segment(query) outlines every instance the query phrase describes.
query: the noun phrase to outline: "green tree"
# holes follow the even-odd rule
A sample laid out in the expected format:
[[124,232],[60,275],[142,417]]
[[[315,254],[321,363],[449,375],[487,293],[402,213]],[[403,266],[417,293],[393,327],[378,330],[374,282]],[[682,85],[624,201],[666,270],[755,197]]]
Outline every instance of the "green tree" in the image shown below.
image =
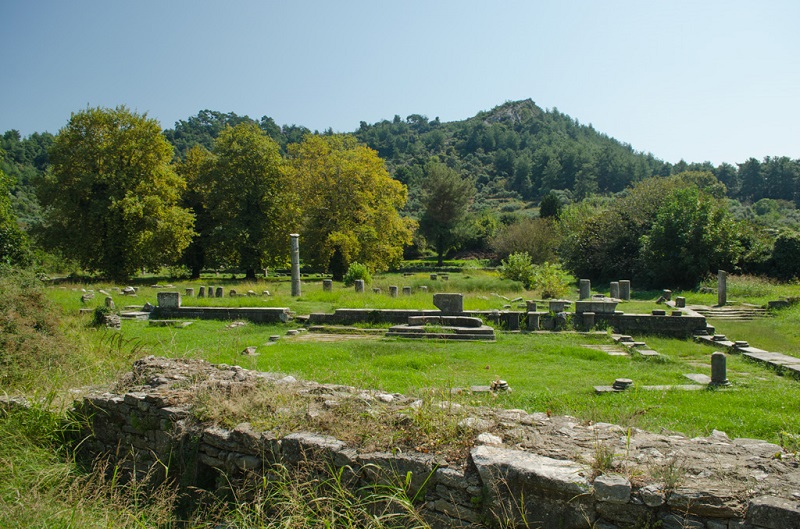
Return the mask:
[[773,251],[773,261],[775,265],[778,276],[785,279],[797,278],[800,277],[800,234],[789,231],[785,231],[779,235],[775,241]]
[[45,246],[54,249],[75,260],[86,269],[100,272],[114,279],[126,279],[141,269],[153,270],[176,261],[192,237],[193,214],[177,205],[184,183],[168,165],[173,153],[172,148],[163,136],[158,122],[122,107],[112,109],[90,108],[72,115],[68,123],[56,137],[50,151],[51,172],[38,182],[37,194],[45,210],[45,220],[39,231]]
[[693,288],[702,277],[719,269],[730,269],[738,260],[743,250],[737,236],[735,221],[724,206],[716,199],[703,193],[695,187],[676,190],[664,200],[647,235],[642,238],[641,246],[642,264],[651,285]]
[[469,206],[475,196],[475,185],[472,180],[463,178],[454,170],[441,163],[430,163],[426,168],[426,177],[422,184],[423,190],[422,202],[423,212],[420,222],[420,230],[432,245],[438,255],[438,266],[442,266],[445,254],[459,243],[459,227],[467,216]]
[[372,271],[383,271],[397,265],[402,259],[404,246],[411,243],[414,222],[398,213],[406,205],[407,193],[406,186],[391,178],[383,161],[374,150],[361,144],[352,136],[336,135],[323,136],[307,135],[302,143],[290,145],[289,153],[294,183],[303,197],[301,253],[305,256],[305,260],[320,270],[331,270],[336,280],[341,280],[352,262],[359,262]]
[[551,191],[543,197],[540,203],[540,218],[553,218],[557,219],[560,215],[562,208],[561,202],[558,196]]
[[255,279],[256,271],[266,267],[286,265],[289,258],[290,234],[297,229],[298,199],[277,143],[269,137],[255,123],[241,123],[233,127],[225,127],[214,142],[213,159],[199,159],[199,183],[206,188],[200,193],[206,197],[209,216],[207,250],[218,264],[235,266],[245,271],[247,279]]
[[536,264],[555,261],[557,248],[559,243],[559,234],[553,219],[545,218],[526,218],[502,228],[491,240],[491,247],[497,254],[499,258],[505,258],[515,253],[528,253],[531,262]]
[[210,152],[200,145],[196,145],[188,151],[183,159],[176,163],[175,170],[186,182],[186,189],[181,198],[181,206],[191,210],[195,217],[195,235],[185,250],[180,262],[190,269],[191,278],[195,279],[199,278],[202,269],[211,263],[211,245],[210,238],[214,230],[214,220],[208,207],[213,181],[211,177],[217,158]]

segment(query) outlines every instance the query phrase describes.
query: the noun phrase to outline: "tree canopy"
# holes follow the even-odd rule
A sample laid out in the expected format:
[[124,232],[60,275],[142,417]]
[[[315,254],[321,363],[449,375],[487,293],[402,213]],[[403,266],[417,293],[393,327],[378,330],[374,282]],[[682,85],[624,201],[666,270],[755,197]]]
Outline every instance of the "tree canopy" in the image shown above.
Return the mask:
[[51,171],[38,182],[38,197],[45,210],[45,220],[39,231],[44,245],[78,261],[85,269],[99,272],[116,279],[126,279],[141,269],[153,269],[175,262],[189,242],[192,235],[193,217],[189,211],[176,205],[185,182],[171,169],[172,148],[162,135],[159,122],[121,107],[113,109],[90,108],[72,115],[68,123],[57,135],[50,150]]
[[286,265],[289,258],[290,233],[295,232],[298,209],[297,197],[278,145],[254,123],[241,123],[233,127],[226,127],[215,140],[211,156],[198,150],[191,152],[191,157],[182,165],[188,176],[197,171],[197,176],[190,176],[199,205],[205,209],[199,212],[203,226],[201,237],[205,237],[204,252],[218,264],[235,266],[245,271],[248,278],[255,278],[256,271],[266,267]]
[[444,255],[455,246],[459,239],[459,229],[468,212],[468,207],[475,195],[475,185],[471,179],[462,177],[458,172],[441,163],[434,162],[426,165],[426,177],[423,184],[423,193],[422,197],[423,211],[420,221],[420,230],[434,248],[437,254],[439,267],[443,264]]
[[304,261],[321,270],[331,270],[337,279],[342,277],[351,263],[357,262],[367,266],[372,271],[383,271],[398,264],[402,259],[404,246],[410,243],[414,224],[412,220],[400,216],[399,211],[405,205],[407,198],[406,187],[391,177],[375,151],[357,142],[352,136],[334,135],[323,136],[307,135],[301,143],[289,145],[289,158],[293,173],[293,181],[302,197],[301,253]]

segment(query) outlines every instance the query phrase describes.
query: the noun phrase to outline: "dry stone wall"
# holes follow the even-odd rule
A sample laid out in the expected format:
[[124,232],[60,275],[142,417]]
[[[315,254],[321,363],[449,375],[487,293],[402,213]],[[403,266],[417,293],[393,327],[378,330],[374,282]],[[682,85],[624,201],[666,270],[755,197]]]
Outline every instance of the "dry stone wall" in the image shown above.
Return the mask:
[[[281,436],[242,423],[231,429],[198,421],[191,412],[198,387],[213,387],[221,394],[269,383],[285,392],[308,397],[308,415],[326,413],[324,403],[351,398],[368,405],[414,406],[414,399],[405,396],[295,380],[291,377],[202,362],[149,357],[138,361],[113,391],[89,395],[76,403],[74,411],[85,426],[81,448],[88,457],[107,457],[129,473],[159,481],[170,478],[188,486],[219,492],[244,483],[251,476],[267,476],[275,464],[291,468],[312,460],[348,470],[348,484],[356,485],[410,476],[409,493],[417,498],[421,515],[435,527],[519,527],[616,529],[628,527],[674,529],[782,529],[800,526],[800,471],[794,458],[773,444],[753,439],[731,439],[721,432],[693,440],[677,434],[658,434],[601,423],[585,424],[574,418],[515,410],[465,409],[464,434],[475,441],[464,459],[447,460],[436,454],[407,451],[367,451],[320,432],[300,431]],[[601,447],[616,459],[615,471],[599,474],[591,469]]]

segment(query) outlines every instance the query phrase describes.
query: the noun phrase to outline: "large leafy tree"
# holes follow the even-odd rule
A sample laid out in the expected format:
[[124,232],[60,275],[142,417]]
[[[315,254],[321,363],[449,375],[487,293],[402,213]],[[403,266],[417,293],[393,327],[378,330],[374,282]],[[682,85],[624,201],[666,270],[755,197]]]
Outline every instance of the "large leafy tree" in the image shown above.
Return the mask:
[[702,192],[696,186],[676,190],[666,196],[647,235],[641,240],[641,256],[643,269],[651,285],[674,286],[689,288],[694,287],[700,278],[719,269],[729,269],[736,264],[742,252],[742,247],[738,238],[735,221],[719,200]]
[[398,214],[408,200],[406,186],[391,178],[383,161],[374,150],[360,144],[351,136],[334,135],[326,136],[307,135],[301,143],[289,145],[289,154],[295,182],[302,196],[303,219],[301,252],[305,261],[322,270],[330,270],[338,280],[342,276],[351,262],[358,262],[365,265],[372,271],[382,271],[398,264],[402,259],[404,245],[410,244],[414,225],[413,221]]
[[203,268],[211,262],[210,255],[210,239],[214,226],[214,221],[208,206],[212,181],[211,176],[216,158],[211,152],[199,145],[194,145],[175,166],[176,172],[186,181],[186,189],[181,199],[181,205],[194,213],[196,235],[185,250],[180,262],[189,268],[193,279],[198,279]]
[[241,123],[233,127],[228,127],[222,131],[214,142],[213,157],[196,150],[187,163],[195,165],[183,168],[189,173],[197,172],[197,177],[192,180],[198,187],[197,192],[207,212],[202,214],[205,252],[219,264],[232,265],[245,271],[247,278],[254,279],[256,271],[265,267],[286,265],[289,258],[290,233],[296,229],[297,197],[293,183],[289,180],[286,166],[277,143],[254,123]]
[[45,210],[45,219],[40,231],[44,245],[60,251],[66,256],[74,259],[88,270],[98,271],[114,279],[126,279],[141,269],[153,269],[176,261],[192,236],[193,215],[176,204],[185,182],[171,169],[172,148],[163,136],[158,122],[122,107],[112,109],[90,108],[72,115],[68,123],[57,135],[50,150],[51,171],[38,182],[37,195]]
[[469,207],[475,195],[475,184],[470,178],[462,178],[458,172],[441,163],[430,163],[426,168],[426,177],[422,184],[423,192],[422,202],[423,212],[420,222],[420,230],[437,252],[439,266],[443,265],[444,255],[458,243],[461,225],[467,217]]

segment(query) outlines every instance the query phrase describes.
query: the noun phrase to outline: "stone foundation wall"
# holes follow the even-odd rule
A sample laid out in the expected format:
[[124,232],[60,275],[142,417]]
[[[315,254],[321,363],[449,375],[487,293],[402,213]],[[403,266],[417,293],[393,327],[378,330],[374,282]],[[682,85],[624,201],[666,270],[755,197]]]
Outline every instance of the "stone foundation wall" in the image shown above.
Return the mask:
[[[292,468],[308,459],[350,469],[348,482],[354,485],[410,476],[409,493],[418,497],[421,514],[435,527],[518,527],[619,529],[627,527],[659,527],[663,529],[780,529],[800,526],[797,494],[800,489],[800,472],[793,457],[774,444],[748,439],[731,440],[720,431],[707,438],[688,439],[679,435],[662,435],[606,424],[581,424],[577,419],[515,410],[471,409],[470,433],[476,440],[464,461],[445,461],[436,455],[414,452],[364,452],[330,436],[308,431],[278,436],[243,423],[230,430],[196,421],[191,412],[193,390],[200,384],[226,391],[266,383],[309,397],[309,414],[321,413],[315,402],[349,398],[404,404],[412,399],[346,387],[303,382],[279,375],[249,371],[235,366],[215,366],[199,361],[171,360],[149,357],[136,362],[133,371],[120,382],[119,391],[89,395],[75,404],[75,413],[85,425],[81,451],[92,457],[106,456],[128,472],[159,481],[169,476],[187,486],[217,491],[243,483],[249,475],[265,476],[275,464]],[[590,464],[600,443],[626,459],[623,471],[595,476]],[[678,461],[685,476],[680,483],[666,484],[649,476],[654,465],[670,465]]]
[[153,312],[153,317],[160,319],[190,319],[213,320],[245,320],[257,323],[285,323],[292,320],[292,316],[288,308],[256,307],[164,307],[160,305]]

